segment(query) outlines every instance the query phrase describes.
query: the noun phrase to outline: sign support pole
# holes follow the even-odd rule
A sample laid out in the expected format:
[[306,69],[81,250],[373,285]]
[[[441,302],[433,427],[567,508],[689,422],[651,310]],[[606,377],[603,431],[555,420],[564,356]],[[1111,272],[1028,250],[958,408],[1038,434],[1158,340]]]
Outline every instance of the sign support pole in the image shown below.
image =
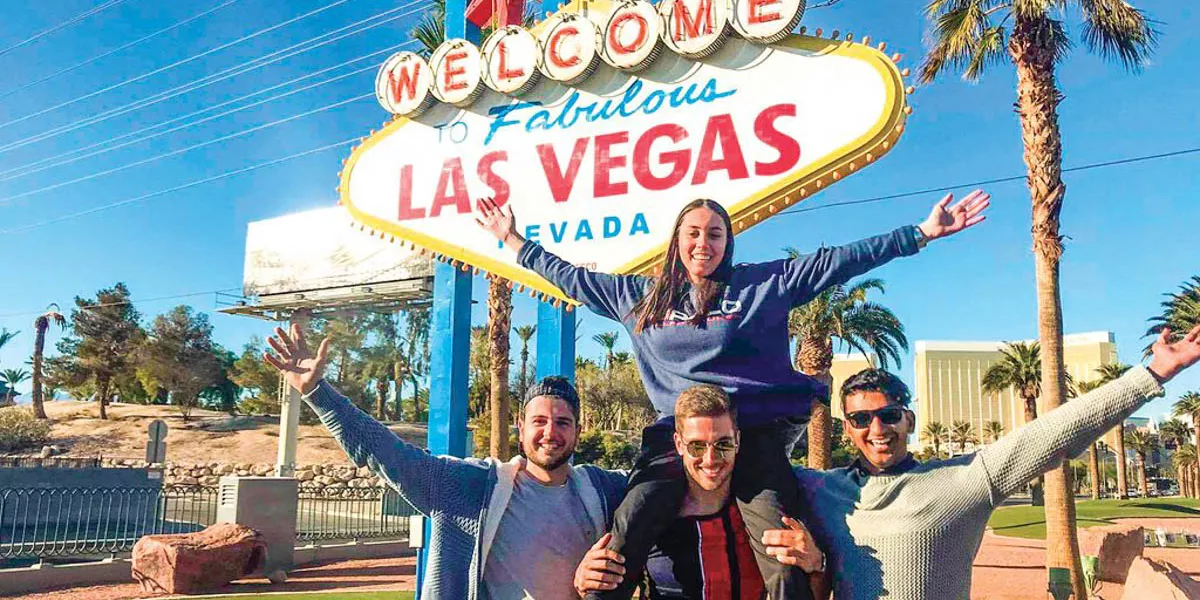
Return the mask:
[[574,382],[575,364],[575,346],[576,324],[575,311],[567,311],[565,306],[556,309],[550,302],[538,302],[538,313],[536,349],[536,376],[540,379],[547,376],[560,375]]
[[[435,263],[431,338],[433,342],[431,352],[429,409],[427,447],[433,455],[467,456],[468,369],[470,345],[470,313],[472,277],[470,271],[463,271],[448,262]],[[447,39],[465,37],[477,43],[480,36],[479,29],[466,21],[467,0],[446,0],[445,15],[445,34]],[[427,515],[424,525],[424,544],[419,553],[417,571],[416,600],[420,600],[432,538],[431,525]]]

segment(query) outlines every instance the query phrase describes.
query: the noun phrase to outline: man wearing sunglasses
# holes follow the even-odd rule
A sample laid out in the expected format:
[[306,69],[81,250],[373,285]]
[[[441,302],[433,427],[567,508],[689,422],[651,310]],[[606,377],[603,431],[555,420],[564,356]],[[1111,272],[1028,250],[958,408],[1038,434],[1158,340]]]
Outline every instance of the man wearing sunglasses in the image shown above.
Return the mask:
[[[1152,399],[1163,394],[1162,385],[1200,359],[1200,325],[1172,344],[1166,330],[1152,347],[1152,359],[1147,367],[1136,366],[1120,378],[1039,417],[973,454],[918,464],[906,447],[915,423],[907,387],[896,376],[881,370],[866,370],[848,379],[840,389],[846,413],[843,429],[863,456],[852,466],[829,471],[797,470],[805,513],[801,515],[826,555],[835,597],[841,600],[889,600],[966,599],[970,596],[972,564],[993,509],[1038,476],[1086,450],[1090,444]],[[768,552],[787,565],[803,557],[812,541],[806,532],[779,530],[764,532]]]
[[[646,563],[650,600],[685,599],[759,600],[764,597],[765,590],[752,543],[762,546],[760,540],[751,540],[731,492],[735,461],[742,443],[775,443],[771,440],[741,440],[729,397],[720,387],[699,384],[684,391],[676,401],[673,439],[676,450],[683,459],[688,491],[677,517],[659,538]],[[590,591],[612,590],[624,575],[621,555],[607,548],[607,533],[586,555],[576,571],[575,586],[581,596]],[[799,566],[807,573],[819,572],[823,561],[822,554],[810,543],[790,565]],[[785,523],[802,531],[802,526],[785,517]],[[813,583],[822,586],[824,581],[818,574]]]

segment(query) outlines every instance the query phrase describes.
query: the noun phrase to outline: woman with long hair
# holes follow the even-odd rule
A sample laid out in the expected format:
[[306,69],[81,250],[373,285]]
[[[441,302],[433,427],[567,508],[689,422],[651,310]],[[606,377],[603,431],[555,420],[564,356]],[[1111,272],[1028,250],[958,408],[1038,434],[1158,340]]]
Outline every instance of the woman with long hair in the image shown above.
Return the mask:
[[977,190],[951,207],[951,194],[939,201],[924,222],[839,247],[823,248],[809,255],[762,263],[733,265],[733,228],[727,211],[714,200],[697,199],[684,206],[674,223],[661,272],[656,277],[596,273],[571,264],[518,234],[511,206],[500,207],[490,199],[479,200],[477,222],[518,255],[519,264],[535,272],[599,315],[620,322],[629,332],[640,376],[660,419],[643,431],[641,452],[631,474],[626,498],[615,513],[610,547],[625,557],[625,579],[614,589],[588,598],[629,598],[638,583],[648,555],[659,534],[672,522],[688,489],[683,467],[673,441],[675,400],[682,391],[696,384],[719,385],[731,395],[741,433],[732,486],[769,595],[774,598],[811,598],[806,575],[767,556],[761,542],[764,530],[784,528],[781,517],[798,515],[799,493],[787,454],[809,416],[812,403],[829,396],[826,386],[792,368],[787,323],[790,310],[807,302],[828,287],[845,282],[895,258],[915,254],[924,244],[983,222],[990,196]]

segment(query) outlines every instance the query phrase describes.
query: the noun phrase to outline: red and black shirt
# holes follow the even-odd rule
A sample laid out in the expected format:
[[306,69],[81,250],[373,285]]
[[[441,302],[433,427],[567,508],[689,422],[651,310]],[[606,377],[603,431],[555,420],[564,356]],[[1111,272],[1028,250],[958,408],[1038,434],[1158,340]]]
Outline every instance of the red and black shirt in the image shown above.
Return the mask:
[[685,598],[695,600],[759,600],[765,596],[764,584],[756,563],[743,520],[735,503],[730,503],[720,511],[712,515],[681,517],[676,519],[659,539],[647,562],[651,600]]

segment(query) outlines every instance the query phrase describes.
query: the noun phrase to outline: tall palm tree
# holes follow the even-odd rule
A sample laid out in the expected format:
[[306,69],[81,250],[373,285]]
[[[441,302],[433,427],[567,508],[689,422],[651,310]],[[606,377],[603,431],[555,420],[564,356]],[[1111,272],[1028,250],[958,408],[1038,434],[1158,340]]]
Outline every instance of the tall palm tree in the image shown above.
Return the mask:
[[949,437],[949,430],[945,425],[936,421],[934,421],[927,424],[922,433],[922,437],[932,444],[934,448],[934,453],[936,457],[940,457],[940,445]]
[[[1177,455],[1182,448],[1191,448],[1194,455],[1194,447],[1190,444],[1194,432],[1192,427],[1187,421],[1172,419],[1161,424],[1159,428],[1159,437],[1165,447],[1172,450]],[[1187,473],[1176,464],[1176,473],[1181,493],[1187,495],[1191,491],[1187,489]]]
[[990,442],[997,442],[1004,434],[1004,430],[1002,422],[992,420],[994,421],[988,421],[983,424],[983,434],[986,440]]
[[[1037,399],[1041,395],[1042,375],[1042,365],[1039,343],[1009,342],[1001,351],[1002,359],[988,368],[981,381],[981,386],[985,392],[1000,394],[1012,387],[1023,401],[1025,420],[1026,424],[1037,418]],[[1042,479],[1038,478],[1030,487],[1032,501],[1035,506],[1044,504],[1042,492]]]
[[511,421],[509,392],[510,340],[512,305],[512,291],[506,279],[494,275],[490,279],[488,296],[489,326],[488,335],[489,339],[491,362],[490,398],[491,406],[491,423],[490,456],[505,461],[510,458],[509,434]]
[[523,399],[529,386],[531,385],[531,376],[528,370],[528,366],[529,350],[528,346],[530,341],[536,333],[537,328],[534,324],[515,327],[514,330],[521,342],[520,362],[520,368],[518,376],[518,396]]
[[1192,498],[1197,497],[1196,482],[1197,454],[1194,446],[1190,445],[1184,445],[1179,448],[1172,457],[1173,464],[1179,473],[1179,486],[1181,494],[1186,497]]
[[[1162,313],[1150,319],[1152,325],[1145,336],[1153,336],[1156,340],[1163,328],[1169,328],[1174,332],[1173,337],[1178,337],[1200,323],[1200,275],[1193,275],[1191,279],[1180,286],[1180,291],[1172,294],[1167,294],[1167,299],[1161,303],[1163,309]],[[1146,356],[1150,356],[1151,342],[1144,350]]]
[[973,444],[977,443],[978,439],[975,434],[973,426],[969,421],[961,420],[955,420],[950,427],[950,438],[953,443],[957,443],[959,447],[959,454],[966,454],[966,445],[969,443]]
[[[1126,458],[1124,421],[1115,426],[1116,434],[1114,451],[1119,458],[1117,462],[1117,494],[1119,498],[1124,499],[1128,497],[1128,471]],[[1099,378],[1098,383],[1102,385],[1115,380],[1120,377],[1132,367],[1119,362],[1102,365],[1095,370]]]
[[21,383],[29,379],[29,373],[23,369],[13,369],[11,368],[0,371],[0,379],[4,380],[8,388],[7,393],[6,404],[12,403],[16,393],[16,386]]
[[[830,373],[833,361],[834,339],[866,356],[875,355],[883,369],[900,362],[900,349],[907,350],[908,344],[903,325],[891,310],[867,299],[872,290],[885,293],[883,280],[873,278],[861,280],[849,286],[837,285],[825,290],[810,302],[791,311],[788,324],[790,336],[797,340],[796,368],[829,386],[833,382]],[[832,420],[828,402],[814,402],[808,432],[808,467],[816,469],[831,468]],[[797,250],[789,248],[785,250],[792,259],[800,255]]]
[[[15,338],[19,332],[10,332],[5,328],[0,328],[0,349],[1,349]],[[6,392],[5,395],[4,402],[7,402],[8,392]]]
[[[1044,348],[1043,403],[1048,411],[1061,405],[1067,392],[1062,347],[1062,314],[1059,283],[1059,264],[1063,249],[1059,220],[1066,188],[1062,180],[1062,141],[1056,108],[1063,98],[1056,81],[1057,65],[1065,58],[1071,45],[1064,20],[1069,4],[1082,19],[1082,40],[1088,49],[1104,57],[1119,60],[1127,70],[1137,71],[1155,48],[1157,34],[1143,13],[1123,0],[930,0],[925,11],[933,22],[932,43],[921,67],[921,79],[929,83],[945,70],[960,70],[967,80],[978,80],[988,67],[1009,60],[1015,66],[1017,78],[1017,109],[1022,133],[1028,185],[1031,193],[1033,245],[1036,269],[1039,339]],[[1073,592],[1078,599],[1086,596],[1075,525],[1075,512],[1067,465],[1049,473],[1053,506],[1047,512],[1048,568],[1070,568]]]
[[1149,496],[1149,490],[1147,486],[1146,471],[1145,466],[1147,455],[1157,447],[1158,442],[1157,438],[1153,434],[1146,430],[1138,428],[1127,432],[1125,443],[1128,446],[1134,451],[1137,458],[1138,474],[1142,498]]
[[43,403],[43,360],[46,332],[51,324],[55,325],[61,329],[65,326],[66,321],[64,315],[60,313],[58,305],[50,304],[46,311],[37,317],[34,322],[35,332],[35,342],[32,360],[32,403],[36,418],[47,419]]
[[[1091,482],[1091,495],[1094,500],[1100,499],[1101,485],[1099,463],[1099,454],[1098,441],[1091,443],[1089,450],[1089,475]],[[1091,381],[1082,381],[1076,382],[1073,386],[1075,395],[1082,396],[1094,390],[1104,384],[1099,380],[1093,380]]]
[[[1200,392],[1193,391],[1182,394],[1173,406],[1173,414],[1177,416],[1190,418],[1194,430],[1197,432],[1195,445],[1193,449],[1193,453],[1200,457]],[[1194,489],[1195,492],[1200,492],[1200,490]]]

